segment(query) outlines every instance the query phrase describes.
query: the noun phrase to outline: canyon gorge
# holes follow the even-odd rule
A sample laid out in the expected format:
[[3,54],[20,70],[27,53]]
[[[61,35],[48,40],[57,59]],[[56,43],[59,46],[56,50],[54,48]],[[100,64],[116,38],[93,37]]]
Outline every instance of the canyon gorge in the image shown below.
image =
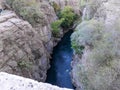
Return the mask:
[[[0,62],[0,89],[5,90],[67,90],[73,90],[71,89],[80,90],[120,90],[120,54],[119,50],[120,46],[119,38],[120,34],[120,18],[119,20],[120,12],[120,0],[0,0]],[[32,87],[27,87],[29,82],[32,82]],[[17,87],[13,87],[14,83],[16,83]],[[19,81],[21,81],[24,85],[22,86]]]

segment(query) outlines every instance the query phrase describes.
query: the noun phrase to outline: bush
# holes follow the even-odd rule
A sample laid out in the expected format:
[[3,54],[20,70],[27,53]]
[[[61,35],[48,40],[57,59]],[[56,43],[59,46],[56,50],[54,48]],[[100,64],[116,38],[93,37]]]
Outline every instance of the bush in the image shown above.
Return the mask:
[[59,19],[61,20],[58,20],[52,23],[51,26],[53,35],[56,37],[59,35],[61,23],[62,23],[64,19]]
[[19,60],[18,65],[21,69],[30,69],[32,65],[32,62],[27,62],[23,60],[24,61],[20,61]]
[[44,19],[44,14],[41,12],[40,7],[40,3],[39,3],[35,0],[14,0],[12,4],[12,8],[14,9],[16,13],[20,15],[23,19],[28,21],[29,22],[33,25],[36,25],[38,23],[42,25],[44,25],[46,23]]
[[96,20],[93,20],[89,21],[85,21],[81,23],[81,24],[77,26],[76,31],[72,34],[71,39],[72,43],[75,43],[73,44],[72,45],[73,48],[76,52],[81,51],[80,47],[82,46],[86,46],[87,45],[92,47],[95,46],[96,42],[100,41],[99,40],[102,36],[101,32],[102,33],[103,32],[102,29],[103,25],[99,22],[96,21]]
[[80,45],[82,46],[77,45],[76,42],[72,41],[71,45],[72,43],[72,46],[73,50],[74,49],[76,54],[82,54],[84,49],[84,46]]
[[[119,36],[115,37],[116,36],[112,33],[105,32],[104,34],[103,32],[103,36],[101,40],[97,43],[96,42],[96,47],[93,48],[90,53],[87,53],[86,61],[87,63],[87,67],[81,67],[85,69],[86,69],[87,76],[88,80],[87,79],[87,84],[91,85],[95,90],[106,90],[115,83],[117,79],[115,79],[120,77],[115,76],[120,73],[119,71],[117,71],[119,67],[120,66],[116,64],[119,63],[120,65],[119,59],[119,55],[120,55],[119,51],[120,47],[119,48],[120,40],[116,38],[120,37]],[[90,88],[90,87],[85,85],[85,83],[83,83],[84,87],[86,88]],[[112,90],[114,89],[110,89],[108,90]],[[120,33],[119,31],[118,33]]]
[[[76,43],[74,44],[78,47],[74,50],[79,50],[81,45],[85,45],[83,46],[86,47],[87,45],[91,48],[87,49],[85,48],[85,50],[84,54],[82,58],[78,59],[79,60],[75,68],[77,68],[76,72],[78,73],[77,77],[77,81],[79,79],[80,84],[84,90],[120,90],[120,86],[119,88],[120,82],[120,75],[119,77],[120,71],[120,33],[120,21],[115,23],[114,27],[110,30],[104,29],[104,27],[100,22],[93,20],[92,21],[88,21],[84,22],[77,27],[77,31],[75,31],[71,38],[73,43]],[[92,49],[91,47],[92,44]]]
[[61,25],[63,28],[69,28],[72,24],[73,26],[73,23],[76,19],[76,15],[73,10],[72,7],[68,6],[66,6],[60,13],[59,18],[61,18],[59,19],[64,18],[64,20]]

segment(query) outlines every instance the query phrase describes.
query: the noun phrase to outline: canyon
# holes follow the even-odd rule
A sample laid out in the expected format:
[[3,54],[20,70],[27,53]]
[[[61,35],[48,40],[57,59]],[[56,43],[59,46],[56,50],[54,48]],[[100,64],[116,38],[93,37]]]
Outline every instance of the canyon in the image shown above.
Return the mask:
[[[35,24],[28,20],[29,21],[26,20],[18,14],[17,9],[18,8],[23,7],[21,6],[14,6],[17,4],[12,4],[14,0],[6,0],[6,3],[4,0],[0,0],[0,8],[2,11],[0,14],[0,72],[5,72],[9,73],[8,76],[9,78],[9,74],[13,74],[36,80],[44,83],[47,77],[47,71],[50,67],[50,62],[51,56],[53,49],[53,47],[57,45],[57,44],[63,36],[64,34],[63,30],[61,28],[60,35],[61,33],[60,37],[53,37],[51,27],[50,28],[51,23],[57,20],[58,18],[54,10],[54,9],[47,0],[41,0],[36,2],[40,4],[40,11],[42,16],[39,17],[40,21],[40,22]],[[61,0],[61,8],[65,8],[63,7],[65,6],[63,0]],[[79,3],[75,3],[72,7],[77,6],[75,5]],[[73,4],[73,1],[69,1],[72,2]],[[77,10],[76,13],[78,12]]]
[[[69,77],[70,81],[68,80],[70,87],[74,85],[76,90],[120,90],[120,57],[119,49],[120,42],[119,38],[120,34],[120,18],[119,20],[120,12],[120,0],[25,0],[5,0],[0,0],[0,10],[1,8],[0,17],[0,88],[5,89],[3,90],[8,90],[5,83],[11,84],[7,86],[12,88],[14,83],[21,87],[15,87],[10,90],[16,90],[25,89],[17,80],[23,81],[21,82],[25,84],[27,90],[70,90],[66,88],[64,89],[57,86],[52,85],[45,83],[41,83],[46,81],[47,77],[54,75],[48,74],[48,70],[52,69],[54,63],[60,63],[61,69],[58,65],[56,69],[62,70],[63,67],[66,69],[61,72],[65,71]],[[63,39],[66,32],[69,33],[72,28],[65,28],[59,27],[59,34],[57,37],[53,35],[51,24],[59,20],[59,10],[63,10],[67,6],[71,6],[75,14],[81,18],[76,20],[74,25],[77,26],[73,31],[72,35],[69,35],[69,39],[71,39],[71,42]],[[65,65],[69,64],[69,70],[65,68],[62,61],[60,62],[60,58],[56,56],[63,50],[65,53],[64,49],[72,49],[73,51],[69,51],[66,55],[71,54],[68,56],[70,61]],[[35,85],[36,89],[27,87],[29,82],[31,82]],[[53,48],[59,47],[65,47],[58,51]],[[66,48],[62,42],[70,43]],[[60,75],[59,71],[56,71],[54,74],[56,73]],[[59,76],[58,81],[62,80]],[[55,61],[51,59],[57,58]],[[63,79],[64,83],[66,78]],[[63,86],[59,85],[64,88],[65,84]],[[51,54],[56,55],[55,57]],[[64,60],[68,60],[68,59],[61,59]],[[49,62],[54,62],[52,64]],[[51,83],[55,81],[53,81],[48,83]]]

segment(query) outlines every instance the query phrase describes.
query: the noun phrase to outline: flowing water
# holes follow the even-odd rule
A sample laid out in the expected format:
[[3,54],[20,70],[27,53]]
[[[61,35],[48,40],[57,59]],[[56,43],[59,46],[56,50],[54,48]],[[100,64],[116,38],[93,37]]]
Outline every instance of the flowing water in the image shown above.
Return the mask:
[[72,88],[72,89],[75,87],[73,87],[70,75],[71,67],[71,63],[73,52],[72,47],[71,49],[71,44],[70,37],[73,32],[72,30],[68,32],[67,32],[55,48],[54,47],[51,63],[51,67],[48,71],[47,77],[48,75],[46,82],[48,83],[52,83],[50,84],[56,85],[61,87]]
[[82,21],[84,21],[86,17],[86,13],[87,9],[86,6],[83,11]]

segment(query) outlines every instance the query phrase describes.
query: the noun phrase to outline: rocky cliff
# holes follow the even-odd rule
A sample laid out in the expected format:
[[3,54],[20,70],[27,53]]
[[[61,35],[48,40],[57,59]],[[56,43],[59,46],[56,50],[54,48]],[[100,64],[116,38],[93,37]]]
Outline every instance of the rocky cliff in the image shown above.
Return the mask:
[[[120,68],[119,64],[120,64],[119,58],[120,60],[119,54],[120,56],[119,50],[120,48],[119,47],[120,43],[118,37],[119,39],[120,29],[120,22],[119,18],[120,14],[120,1],[118,0],[92,0],[86,4],[84,13],[84,17],[83,21],[76,29],[71,38],[72,40],[73,47],[75,51],[75,55],[74,55],[72,64],[73,68],[72,73],[73,77],[73,81],[78,90],[120,90]],[[92,15],[90,14],[91,12],[92,14]]]
[[[50,67],[49,60],[51,58],[50,55],[52,52],[52,50],[53,48],[60,39],[56,41],[56,39],[52,34],[51,26],[50,26],[52,22],[56,21],[58,18],[53,8],[48,0],[5,0],[0,0],[0,9],[2,9],[2,11],[0,14],[0,71],[4,71],[10,73],[26,77],[38,80],[39,81],[45,81],[45,80],[47,76],[46,74],[49,67]],[[74,6],[78,5],[79,4],[75,1],[71,1],[66,3],[71,3],[73,6],[74,10],[76,10]],[[61,32],[62,32],[60,36],[62,37],[63,36],[63,32],[61,28]],[[61,6],[62,9],[65,5],[65,4]],[[76,14],[79,10],[77,8]],[[57,3],[59,0],[54,1]]]
[[1,36],[0,44],[1,42],[0,49],[1,47],[0,54],[1,52],[0,59],[0,71],[4,71],[10,73],[27,77],[38,80],[39,81],[45,81],[46,77],[47,77],[46,75],[47,71],[50,66],[49,63],[50,55],[54,46],[54,41],[52,35],[50,24],[57,19],[57,17],[52,6],[51,7],[47,1],[40,2],[38,0],[38,3],[40,3],[40,9],[42,13],[43,11],[44,17],[41,18],[40,22],[34,25],[33,26],[33,22],[31,26],[31,22],[29,23],[17,15],[16,14],[13,10],[7,10],[9,9],[13,9],[5,2],[2,1],[4,0],[1,0],[1,4],[0,5],[3,10],[0,14],[0,31],[1,33],[0,38]]
[[1,35],[0,36],[1,37],[0,44],[1,42],[0,49],[0,54],[1,52],[0,58],[1,56],[0,63],[0,71],[5,71],[10,73],[14,73],[15,74],[20,75],[31,78],[34,78],[38,80],[43,81],[45,80],[46,74],[49,64],[49,54],[47,54],[47,50],[43,44],[42,39],[41,41],[40,35],[29,23],[21,19],[12,11],[10,11],[6,10],[2,12],[0,16],[0,31]]

